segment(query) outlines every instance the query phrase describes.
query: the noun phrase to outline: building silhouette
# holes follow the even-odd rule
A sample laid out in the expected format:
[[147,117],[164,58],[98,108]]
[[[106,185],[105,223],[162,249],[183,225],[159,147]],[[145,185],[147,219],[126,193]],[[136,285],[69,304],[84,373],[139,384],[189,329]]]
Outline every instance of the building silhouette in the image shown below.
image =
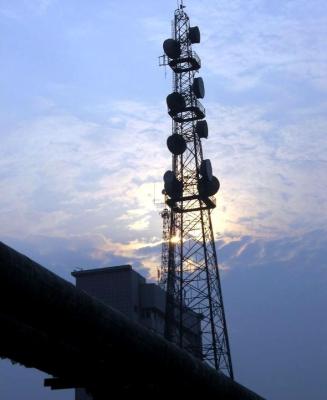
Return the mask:
[[[72,272],[72,276],[76,278],[76,287],[86,292],[86,293],[119,311],[133,321],[140,324],[159,335],[164,336],[165,326],[165,317],[166,295],[164,290],[154,283],[148,283],[144,277],[132,269],[131,265],[122,265],[120,266],[82,270],[76,270]],[[202,358],[201,321],[202,316],[189,309],[184,320],[183,335],[185,347],[194,349],[192,354],[198,358]],[[84,389],[76,388],[76,400],[85,400],[92,399]],[[176,330],[181,327],[176,326]],[[177,313],[178,308],[176,304]]]

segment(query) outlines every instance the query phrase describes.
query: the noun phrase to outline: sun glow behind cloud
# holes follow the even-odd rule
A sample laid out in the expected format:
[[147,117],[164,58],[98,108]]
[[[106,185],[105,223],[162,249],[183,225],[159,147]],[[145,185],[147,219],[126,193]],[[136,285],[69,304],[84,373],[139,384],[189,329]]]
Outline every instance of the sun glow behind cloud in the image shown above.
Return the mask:
[[[153,105],[131,102],[112,104],[110,118],[104,123],[53,113],[24,123],[11,131],[3,141],[1,167],[6,174],[1,182],[2,204],[1,224],[4,235],[26,237],[40,235],[66,238],[70,240],[81,235],[100,237],[107,245],[97,244],[94,253],[99,261],[106,260],[106,252],[145,261],[138,251],[151,245],[153,238],[158,245],[161,239],[161,219],[154,201],[161,198],[162,174],[169,166],[170,154],[164,145],[169,127],[163,104]],[[206,154],[211,158],[217,175],[221,181],[221,189],[217,197],[217,208],[213,213],[214,229],[220,237],[252,235],[259,237],[274,237],[281,234],[290,234],[295,228],[299,233],[314,225],[319,228],[324,222],[320,212],[325,203],[318,209],[308,206],[324,196],[323,152],[323,133],[327,126],[323,118],[320,125],[315,125],[315,137],[319,144],[312,145],[304,163],[302,154],[293,143],[292,136],[303,140],[304,147],[306,135],[312,135],[313,124],[309,123],[308,112],[304,115],[306,125],[299,113],[297,124],[292,121],[281,128],[274,122],[268,120],[264,110],[254,107],[223,107],[215,102],[207,105],[209,111],[210,137],[204,144]],[[314,192],[308,184],[309,179],[316,184]],[[278,142],[271,142],[271,138],[277,134],[279,138]],[[313,167],[317,176],[309,178]],[[147,115],[147,110],[152,107],[151,117]],[[309,162],[311,169],[306,169]],[[150,264],[154,267],[153,259]]]

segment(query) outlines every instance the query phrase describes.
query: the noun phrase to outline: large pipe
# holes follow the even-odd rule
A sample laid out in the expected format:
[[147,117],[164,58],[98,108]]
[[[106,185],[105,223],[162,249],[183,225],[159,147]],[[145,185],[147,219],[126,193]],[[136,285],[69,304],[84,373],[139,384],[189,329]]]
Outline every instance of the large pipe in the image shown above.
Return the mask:
[[21,254],[0,242],[0,320],[7,339],[0,342],[0,356],[10,358],[27,366],[37,368],[78,386],[86,387],[98,398],[106,398],[106,394],[118,389],[153,393],[188,394],[217,395],[219,399],[233,400],[262,399],[260,396],[228,378],[147,329],[127,319],[124,315],[77,289],[73,285]]

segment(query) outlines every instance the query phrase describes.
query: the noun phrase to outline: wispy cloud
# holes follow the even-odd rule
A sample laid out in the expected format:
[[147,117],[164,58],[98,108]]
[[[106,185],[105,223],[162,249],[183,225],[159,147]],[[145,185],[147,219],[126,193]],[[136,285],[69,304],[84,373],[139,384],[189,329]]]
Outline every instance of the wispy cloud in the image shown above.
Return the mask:
[[309,6],[303,1],[296,2],[288,1],[281,3],[268,3],[262,0],[253,0],[245,2],[224,0],[205,2],[201,1],[191,6],[193,12],[202,28],[204,38],[201,53],[205,66],[213,73],[227,79],[229,84],[233,84],[234,89],[246,89],[259,85],[274,85],[276,80],[287,78],[291,81],[310,81],[316,88],[327,89],[327,47],[325,39],[327,32],[326,2],[318,1]]
[[[132,255],[141,247],[146,247],[153,241],[162,239],[153,237],[160,232],[160,218],[153,202],[154,183],[159,183],[166,164],[165,150],[161,143],[166,135],[166,119],[160,107],[153,108],[153,113],[149,111],[150,106],[129,102],[111,104],[111,115],[106,122],[102,124],[51,111],[47,115],[23,122],[9,132],[2,139],[1,156],[1,177],[0,184],[2,193],[0,217],[3,237],[21,238],[38,237],[60,238],[79,243],[80,237],[88,238],[94,245],[92,254],[103,254],[103,262],[108,259],[109,250],[115,255],[132,259]],[[103,244],[104,240],[108,250],[100,252]],[[140,239],[135,238],[136,231],[142,235]],[[111,248],[108,243],[114,243]]]
[[[313,226],[322,227],[326,222],[326,205],[327,201],[325,189],[327,183],[326,170],[327,163],[325,133],[327,129],[327,120],[321,112],[318,117],[314,110],[298,111],[296,120],[291,119],[282,123],[270,117],[269,107],[224,107],[218,104],[211,104],[207,107],[210,111],[209,118],[211,135],[205,145],[206,154],[212,159],[215,170],[222,183],[221,191],[218,197],[218,212],[214,214],[217,219],[215,226],[224,226],[227,231],[231,229],[245,234],[272,235],[281,234],[295,230],[310,230]],[[319,208],[314,206],[320,204]]]
[[229,269],[244,269],[262,267],[269,265],[275,265],[279,267],[289,268],[298,266],[299,270],[306,269],[310,274],[310,270],[315,268],[322,272],[327,265],[325,260],[327,237],[327,233],[325,229],[320,229],[303,233],[291,232],[289,236],[285,235],[279,238],[258,238],[254,236],[238,236],[229,235],[221,236],[217,242],[217,246],[222,264]]
[[[165,145],[169,122],[162,104],[152,105],[127,101],[102,106],[109,114],[108,119],[101,123],[51,111],[46,115],[20,124],[3,138],[1,161],[2,178],[0,182],[2,194],[1,207],[3,211],[0,215],[3,234],[15,236],[42,235],[66,237],[70,235],[91,234],[103,236],[122,243],[134,242],[135,235],[151,242],[153,237],[160,238],[161,233],[159,212],[153,203],[155,184],[157,197],[162,187],[162,174],[170,165],[170,155]],[[218,209],[214,212],[215,230],[220,233],[266,236],[273,236],[294,231],[304,231],[321,226],[326,223],[323,211],[326,206],[325,144],[324,135],[327,123],[322,116],[317,124],[317,116],[306,111],[303,116],[282,126],[277,122],[269,119],[269,112],[259,107],[226,107],[214,102],[207,106],[209,111],[210,137],[204,144],[206,156],[212,159],[214,170],[222,184],[218,197]],[[318,209],[314,206],[318,202],[322,203]]]
[[[308,231],[322,227],[326,222],[326,147],[325,134],[327,127],[326,112],[327,102],[312,94],[312,76],[309,65],[319,65],[324,59],[322,33],[325,28],[316,6],[305,26],[300,25],[305,13],[294,12],[295,3],[289,2],[275,7],[258,0],[245,3],[224,1],[190,4],[190,9],[196,18],[191,24],[199,23],[203,34],[201,52],[204,68],[203,73],[216,86],[219,73],[223,77],[228,100],[219,97],[205,102],[210,132],[208,141],[203,141],[205,157],[212,158],[215,173],[221,181],[217,210],[213,214],[216,234],[260,237],[273,237]],[[108,100],[92,104],[66,108],[57,102],[70,94],[66,84],[58,82],[59,92],[50,88],[52,80],[46,86],[55,98],[39,93],[31,99],[34,109],[32,115],[20,118],[20,122],[5,125],[1,140],[1,209],[0,220],[4,236],[25,238],[29,236],[67,238],[92,237],[94,252],[102,246],[101,241],[113,241],[121,256],[136,239],[144,247],[161,239],[161,221],[153,201],[154,197],[160,197],[163,172],[170,167],[170,154],[164,144],[171,128],[164,101],[138,101],[125,97],[118,101]],[[307,100],[275,74],[281,71],[305,82],[310,88]],[[167,28],[163,33],[163,22],[156,16],[142,21],[144,29],[156,35],[167,35]],[[243,89],[243,94],[233,95],[229,83]],[[263,95],[260,88],[268,86],[270,90]],[[262,95],[252,95],[255,87]],[[45,8],[51,3],[36,3]],[[318,53],[316,59],[311,55],[314,50]],[[140,249],[133,249],[135,258]],[[299,75],[291,70],[294,66]]]

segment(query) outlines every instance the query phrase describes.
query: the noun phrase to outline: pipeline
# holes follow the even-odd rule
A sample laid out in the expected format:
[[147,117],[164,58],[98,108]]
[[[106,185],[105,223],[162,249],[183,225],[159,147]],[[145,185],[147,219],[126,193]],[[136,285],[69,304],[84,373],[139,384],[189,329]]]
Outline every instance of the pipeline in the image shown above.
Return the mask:
[[34,367],[58,378],[58,387],[84,387],[92,393],[95,399],[105,399],[118,390],[122,393],[187,394],[216,395],[218,399],[235,400],[260,400],[260,396],[215,370],[173,344],[129,319],[119,312],[100,302],[35,262],[0,242],[0,312],[1,334],[4,339],[0,341],[0,357],[5,357],[29,367]]

